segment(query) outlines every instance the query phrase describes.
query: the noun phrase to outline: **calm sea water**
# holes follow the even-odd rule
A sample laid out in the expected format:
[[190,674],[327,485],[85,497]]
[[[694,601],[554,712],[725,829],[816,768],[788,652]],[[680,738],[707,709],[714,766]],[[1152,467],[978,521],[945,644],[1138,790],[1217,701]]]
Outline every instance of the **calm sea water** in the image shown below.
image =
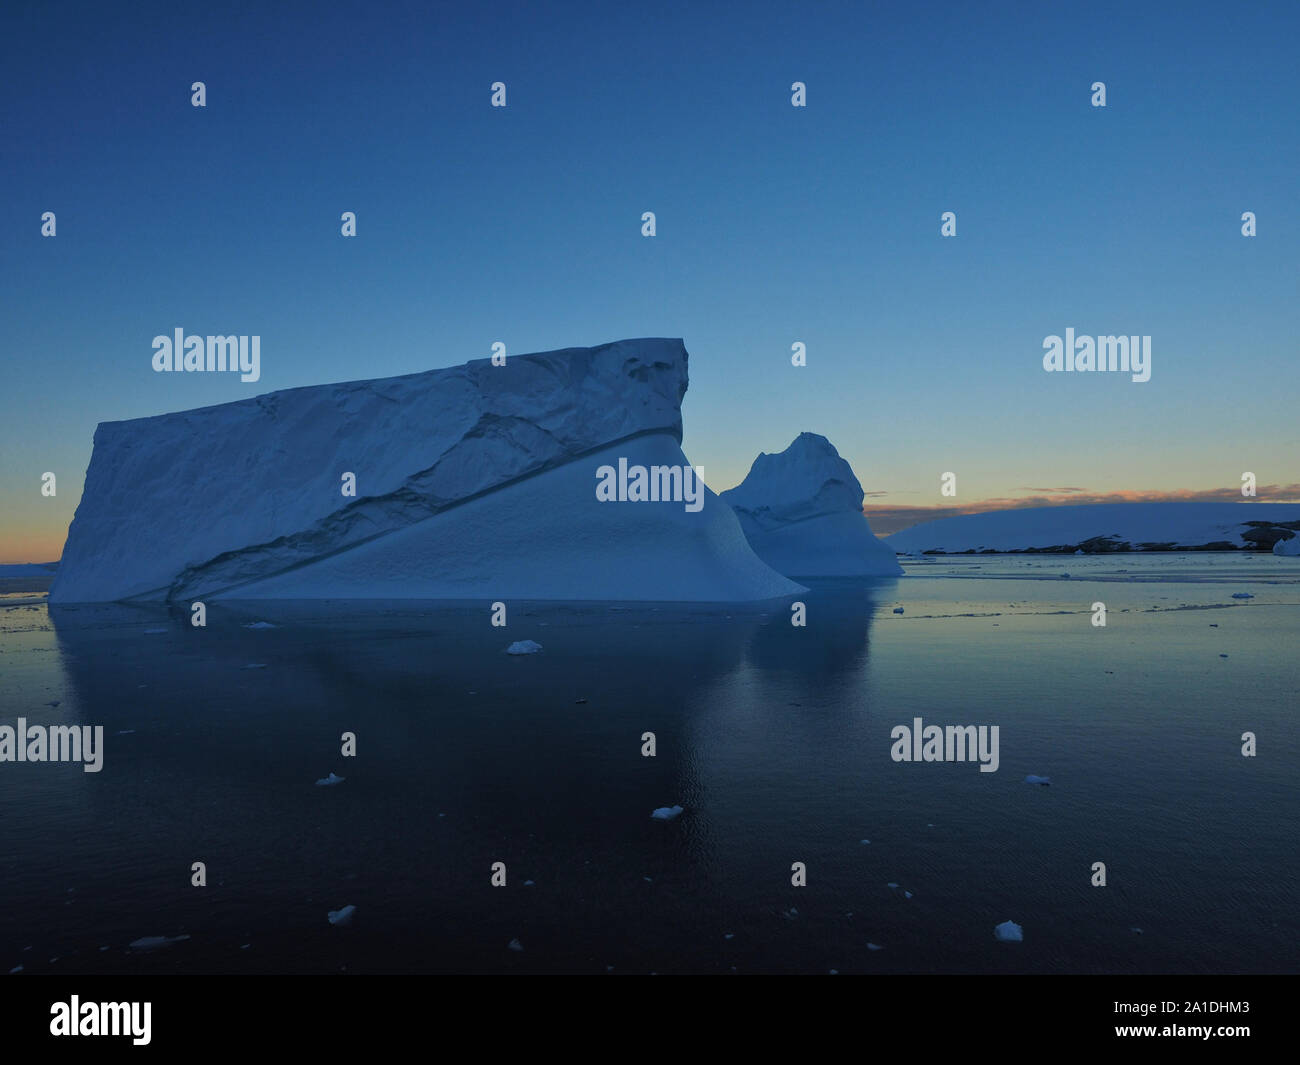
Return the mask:
[[[508,627],[492,628],[489,604],[377,603],[210,604],[206,629],[164,609],[48,606],[25,588],[0,597],[0,723],[103,725],[104,771],[88,775],[77,765],[0,763],[0,972],[498,972],[1294,972],[1300,969],[1300,736],[1295,725],[1300,676],[1300,564],[1268,555],[980,556],[908,563],[906,578],[871,583],[821,582],[806,596],[807,627],[791,626],[789,605],[702,607],[508,604]],[[918,716],[927,724],[999,725],[1001,767],[892,761],[890,730]],[[140,936],[190,936],[157,952],[129,949]],[[993,926],[1010,919],[1024,927],[1023,943],[996,942]],[[679,803],[686,813],[668,824],[650,819],[653,808]],[[351,927],[331,927],[326,912],[356,905]],[[530,638],[543,652],[512,658],[505,646]],[[357,734],[357,757],[340,757],[342,732]],[[206,862],[208,886],[190,886],[192,862]],[[807,887],[791,886],[792,862],[806,863]],[[1108,886],[1091,887],[1093,862],[1106,863]],[[1258,756],[1241,756],[1244,731],[1257,735]],[[506,887],[491,886],[493,862],[506,863]],[[1093,602],[1106,603],[1107,627],[1091,624]],[[657,757],[641,756],[646,731],[656,733]],[[339,787],[314,786],[331,770],[347,778]],[[1026,774],[1050,775],[1050,787],[1025,784]]]

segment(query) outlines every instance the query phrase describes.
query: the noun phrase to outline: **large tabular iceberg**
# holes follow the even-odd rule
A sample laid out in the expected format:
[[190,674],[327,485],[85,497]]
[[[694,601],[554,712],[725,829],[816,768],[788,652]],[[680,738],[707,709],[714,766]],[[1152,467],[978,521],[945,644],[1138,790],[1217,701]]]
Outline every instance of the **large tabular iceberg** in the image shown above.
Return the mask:
[[790,577],[861,577],[896,576],[903,573],[892,550],[875,537],[862,510],[863,489],[850,466],[824,436],[804,432],[779,454],[760,453],[743,482],[719,497],[733,508],[754,552],[776,570]]
[[[699,508],[672,501],[600,501],[596,491],[603,465],[684,466],[680,404],[687,387],[687,353],[680,340],[643,339],[522,356],[385,379],[298,388],[202,409],[99,425],[83,494],[50,596],[52,602],[226,598],[370,598],[736,601],[775,598],[803,590],[761,562],[751,551],[733,513],[705,488]],[[356,496],[343,495],[346,474],[355,474]]]

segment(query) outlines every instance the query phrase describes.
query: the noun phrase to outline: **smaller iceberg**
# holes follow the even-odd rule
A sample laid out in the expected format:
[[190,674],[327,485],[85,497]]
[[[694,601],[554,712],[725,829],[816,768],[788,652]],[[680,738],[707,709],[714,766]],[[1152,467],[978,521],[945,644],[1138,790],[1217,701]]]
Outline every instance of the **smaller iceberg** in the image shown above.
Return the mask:
[[1004,942],[1019,942],[1023,941],[1023,931],[1022,927],[1009,920],[995,926],[994,933],[997,940]]
[[340,909],[333,911],[328,911],[327,918],[330,924],[334,926],[346,926],[350,924],[356,911],[356,905],[346,905]]
[[346,778],[337,775],[331,771],[326,778],[316,780],[315,785],[319,787],[326,786],[332,786],[343,783]]
[[675,805],[671,807],[663,807],[655,809],[651,815],[652,819],[666,821],[670,821],[681,815],[685,810],[679,805]]
[[506,649],[506,653],[512,655],[523,655],[539,653],[542,649],[542,645],[531,640],[515,641]]

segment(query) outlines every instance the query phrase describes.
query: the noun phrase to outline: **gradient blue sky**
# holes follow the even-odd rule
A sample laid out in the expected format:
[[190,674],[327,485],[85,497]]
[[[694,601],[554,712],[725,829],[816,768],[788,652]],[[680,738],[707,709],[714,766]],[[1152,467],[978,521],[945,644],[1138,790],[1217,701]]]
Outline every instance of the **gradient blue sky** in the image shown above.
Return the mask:
[[[1042,489],[1071,488],[1079,498],[1236,491],[1242,471],[1253,470],[1275,498],[1300,499],[1296,418],[1300,191],[1300,4],[1119,4],[697,3],[650,4],[6,4],[0,20],[0,322],[0,562],[56,558],[79,496],[96,423],[222,402],[291,386],[414,372],[485,356],[497,339],[515,354],[638,336],[682,336],[692,357],[684,449],[716,491],[737,483],[759,451],[781,451],[802,429],[826,434],[856,469],[874,507],[1002,506]],[[153,373],[151,339],[180,326],[192,333],[260,334],[263,378],[254,386],[225,375]],[[1085,334],[1151,334],[1153,378],[1044,373],[1041,340],[1070,326]],[[958,473],[958,499],[939,498],[939,474]],[[938,236],[942,211],[958,213],[957,238]],[[508,108],[489,107],[490,83],[507,83]],[[1092,81],[1107,82],[1108,107],[1089,106]],[[339,236],[342,211],[357,212],[358,237]],[[789,105],[794,80],[808,83],[807,109]],[[208,107],[190,107],[192,81],[207,83]],[[39,236],[44,210],[57,212],[58,237]],[[808,367],[789,366],[794,340],[808,344]],[[1258,214],[1259,236],[1239,235],[1244,210]],[[45,470],[59,475],[56,499],[39,494]],[[658,236],[639,235],[644,210],[657,213]]]

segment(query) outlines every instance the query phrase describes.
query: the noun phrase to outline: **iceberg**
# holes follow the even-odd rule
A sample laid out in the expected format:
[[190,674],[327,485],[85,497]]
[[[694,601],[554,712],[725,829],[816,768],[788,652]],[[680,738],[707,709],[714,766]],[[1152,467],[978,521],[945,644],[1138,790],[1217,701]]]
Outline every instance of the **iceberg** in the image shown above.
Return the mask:
[[1272,549],[1274,555],[1294,557],[1300,556],[1300,536],[1294,536],[1289,539],[1280,539],[1275,542]]
[[632,497],[620,503],[598,497],[602,467],[672,469],[685,479],[680,405],[687,388],[687,352],[680,340],[654,338],[510,357],[499,367],[486,359],[405,376],[289,389],[216,406],[98,425],[84,489],[50,593],[50,602],[367,598],[707,601],[759,601],[803,592],[753,553],[732,510],[700,483],[700,505]]
[[742,483],[718,496],[732,507],[754,552],[774,569],[788,577],[872,577],[902,575],[894,550],[875,537],[862,510],[863,489],[848,462],[844,460],[826,437],[804,431],[780,454],[760,453]]

